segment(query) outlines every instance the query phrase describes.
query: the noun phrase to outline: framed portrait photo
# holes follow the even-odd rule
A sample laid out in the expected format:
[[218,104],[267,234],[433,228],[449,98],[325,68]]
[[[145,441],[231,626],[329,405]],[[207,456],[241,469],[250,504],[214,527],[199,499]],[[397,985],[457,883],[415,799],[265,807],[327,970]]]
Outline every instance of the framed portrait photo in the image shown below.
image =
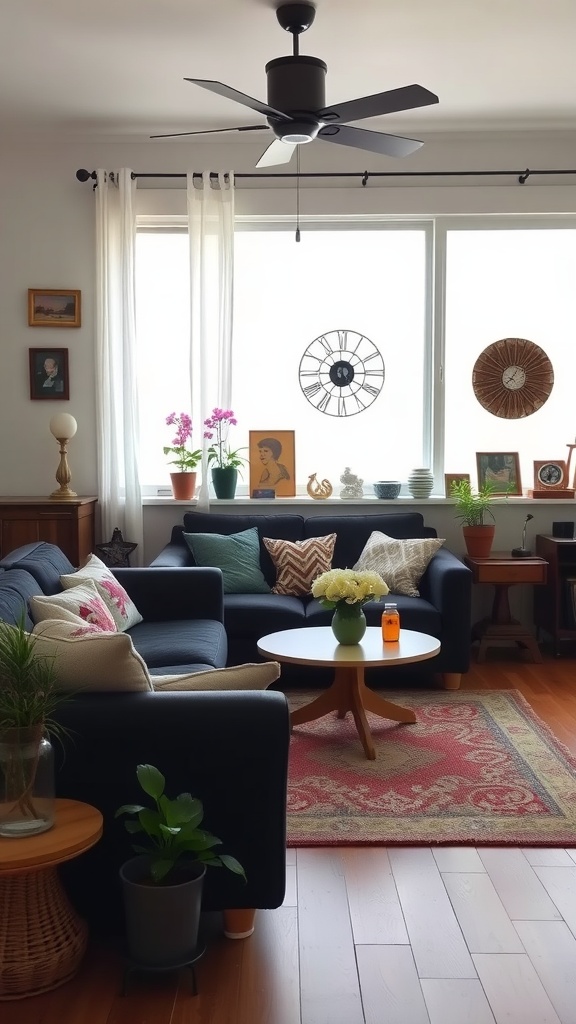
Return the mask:
[[449,498],[452,494],[452,484],[462,481],[470,482],[470,474],[466,473],[444,473],[445,492],[445,496]]
[[276,497],[294,497],[296,492],[295,479],[295,432],[282,430],[261,430],[259,431],[249,431],[249,456],[250,478],[249,492],[251,497],[256,490],[274,490]]
[[69,400],[69,388],[68,348],[35,348],[29,350],[29,364],[30,396],[31,400]]
[[34,327],[81,327],[81,290],[67,289],[28,289],[28,325]]
[[518,452],[509,453],[495,452],[476,452],[478,480],[478,488],[482,487],[484,483],[489,482],[493,485],[493,493],[497,495],[522,496],[522,490]]

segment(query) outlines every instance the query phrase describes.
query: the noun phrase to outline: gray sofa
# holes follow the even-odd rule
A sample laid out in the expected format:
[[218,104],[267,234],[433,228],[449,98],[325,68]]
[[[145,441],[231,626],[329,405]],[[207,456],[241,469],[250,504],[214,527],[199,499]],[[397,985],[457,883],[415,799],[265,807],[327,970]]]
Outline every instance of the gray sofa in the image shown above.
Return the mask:
[[[275,582],[275,569],[262,538],[281,538],[294,541],[336,533],[336,542],[332,566],[349,567],[356,563],[371,533],[376,530],[398,539],[436,537],[436,530],[425,526],[421,513],[315,516],[305,517],[290,514],[254,515],[187,512],[181,525],[174,525],[170,541],[150,565],[159,571],[163,567],[192,567],[195,563],[183,533],[214,533],[227,535],[256,527],[260,537],[260,567],[269,585]],[[457,689],[462,674],[469,668],[471,635],[471,572],[453,553],[443,546],[431,560],[419,584],[420,598],[392,594],[387,599],[397,601],[403,628],[427,633],[441,640],[441,651],[436,657],[411,668],[409,673],[402,669],[394,671],[396,675],[441,673],[446,686]],[[297,627],[330,625],[332,613],[310,596],[296,597],[266,593],[224,594],[224,620],[228,641],[228,664],[258,660],[257,640],[266,634]],[[316,669],[311,673],[284,664],[280,685],[307,686],[315,682],[329,683],[330,673]],[[364,610],[369,625],[380,624],[383,602],[365,604]],[[367,677],[372,684],[391,680],[389,670],[370,670]]]

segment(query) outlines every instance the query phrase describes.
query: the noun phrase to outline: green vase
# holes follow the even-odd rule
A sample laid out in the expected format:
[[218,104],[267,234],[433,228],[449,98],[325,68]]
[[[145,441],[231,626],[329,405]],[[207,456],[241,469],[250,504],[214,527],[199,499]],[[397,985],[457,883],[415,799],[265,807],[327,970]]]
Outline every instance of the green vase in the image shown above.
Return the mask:
[[221,499],[233,499],[235,496],[238,472],[236,468],[231,466],[227,467],[215,467],[211,469],[212,482],[216,498]]
[[334,635],[340,644],[349,645],[358,644],[364,635],[367,624],[362,605],[358,603],[348,604],[341,602],[334,611],[331,624]]

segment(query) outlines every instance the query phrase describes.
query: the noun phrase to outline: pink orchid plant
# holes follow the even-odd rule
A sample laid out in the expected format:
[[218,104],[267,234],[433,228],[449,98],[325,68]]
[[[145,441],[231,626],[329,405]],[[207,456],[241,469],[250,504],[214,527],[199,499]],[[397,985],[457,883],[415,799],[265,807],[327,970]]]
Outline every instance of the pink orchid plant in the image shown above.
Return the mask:
[[213,463],[219,468],[238,468],[248,460],[239,454],[242,448],[232,451],[227,443],[230,426],[236,425],[237,421],[232,410],[225,410],[218,408],[214,408],[210,417],[204,421],[205,430],[204,438],[211,440],[215,438],[214,442],[207,451],[209,465]]
[[176,433],[171,446],[163,446],[164,455],[172,454],[177,457],[169,463],[176,466],[178,472],[187,472],[195,470],[202,457],[202,450],[193,451],[186,445],[192,435],[192,422],[188,413],[182,412],[178,415],[173,411],[166,419],[166,424],[170,426],[176,426]]

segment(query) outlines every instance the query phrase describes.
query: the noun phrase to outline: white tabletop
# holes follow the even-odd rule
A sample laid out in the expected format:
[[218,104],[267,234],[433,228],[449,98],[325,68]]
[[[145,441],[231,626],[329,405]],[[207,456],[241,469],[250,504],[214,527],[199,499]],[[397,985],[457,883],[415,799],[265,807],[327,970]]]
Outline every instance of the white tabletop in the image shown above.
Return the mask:
[[399,643],[383,643],[381,627],[367,627],[364,637],[358,645],[343,645],[336,642],[331,626],[299,628],[272,633],[261,638],[258,642],[258,650],[261,654],[282,662],[322,666],[337,665],[342,667],[399,665],[413,663],[434,657],[440,650],[440,641],[434,637],[420,632],[401,629]]

